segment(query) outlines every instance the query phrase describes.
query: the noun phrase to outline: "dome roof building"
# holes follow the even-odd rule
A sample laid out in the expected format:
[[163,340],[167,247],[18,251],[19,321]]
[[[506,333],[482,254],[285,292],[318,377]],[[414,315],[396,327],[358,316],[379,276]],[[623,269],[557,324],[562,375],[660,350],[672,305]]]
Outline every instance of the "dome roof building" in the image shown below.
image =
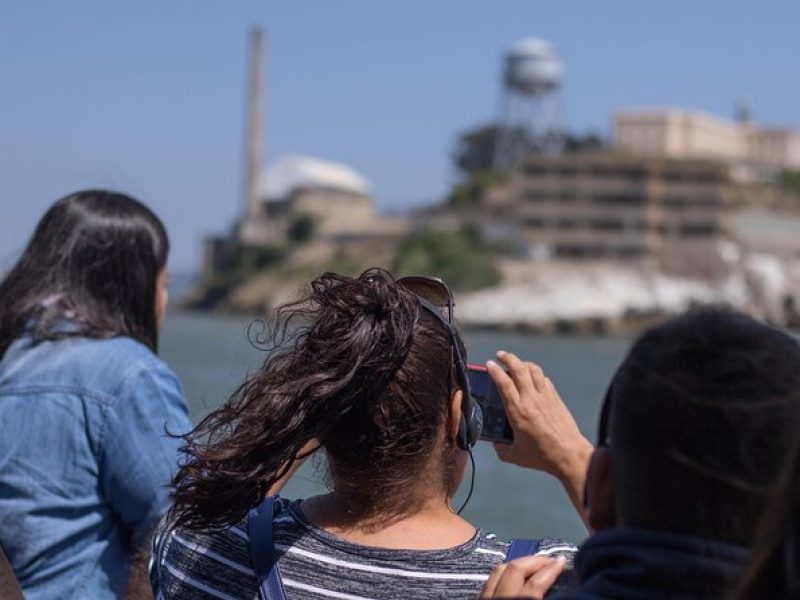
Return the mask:
[[371,192],[369,182],[359,173],[347,165],[302,155],[295,155],[282,158],[263,171],[261,193],[262,197],[268,200],[276,200],[285,199],[297,190],[310,190],[325,191],[369,197]]

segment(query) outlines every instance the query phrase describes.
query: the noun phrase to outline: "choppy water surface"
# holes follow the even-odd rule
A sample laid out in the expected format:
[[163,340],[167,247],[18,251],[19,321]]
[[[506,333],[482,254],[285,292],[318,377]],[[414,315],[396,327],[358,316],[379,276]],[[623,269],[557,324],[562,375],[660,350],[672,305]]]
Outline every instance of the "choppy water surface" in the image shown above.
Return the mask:
[[[225,399],[265,357],[265,353],[254,348],[247,342],[246,331],[251,320],[247,318],[178,313],[169,315],[161,339],[161,355],[180,376],[185,388],[193,422]],[[476,468],[475,491],[464,513],[467,519],[504,537],[557,536],[579,542],[586,534],[559,484],[547,475],[499,463],[490,444],[480,442],[475,452]],[[493,357],[497,349],[507,350],[539,363],[554,382],[585,433],[594,440],[600,403],[606,384],[629,344],[628,340],[596,337],[551,337],[501,332],[467,331],[466,335],[470,362],[482,362]],[[289,497],[303,497],[322,490],[320,469],[306,464],[282,493]],[[469,478],[469,472],[454,504],[458,507],[467,490]]]

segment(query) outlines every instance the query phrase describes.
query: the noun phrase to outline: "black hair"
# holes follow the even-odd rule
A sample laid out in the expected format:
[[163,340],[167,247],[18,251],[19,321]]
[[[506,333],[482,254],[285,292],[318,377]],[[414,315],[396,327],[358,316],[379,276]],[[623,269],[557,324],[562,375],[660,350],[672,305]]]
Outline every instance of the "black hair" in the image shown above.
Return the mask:
[[[784,471],[773,491],[759,526],[753,550],[753,558],[734,597],[743,600],[762,598],[800,599],[800,444],[797,444],[787,463]],[[796,441],[800,442],[800,435]]]
[[[20,258],[0,284],[0,359],[15,339],[28,329],[38,339],[56,339],[67,336],[102,338],[127,335],[146,345],[155,352],[157,348],[156,286],[158,274],[165,266],[170,245],[165,228],[156,215],[139,201],[120,193],[102,190],[87,190],[71,194],[55,202],[41,219]],[[70,327],[60,326],[69,321]]]
[[[185,438],[185,460],[176,477],[173,514],[177,525],[197,529],[214,529],[236,523],[290,467],[301,448],[312,439],[319,443],[327,455],[332,486],[346,503],[349,515],[372,522],[396,518],[417,509],[407,491],[429,474],[432,493],[453,494],[455,443],[444,434],[454,379],[449,330],[424,309],[412,292],[395,283],[387,272],[372,269],[355,278],[327,273],[313,281],[307,296],[280,309],[272,337],[276,347],[264,363],[220,408],[212,412]],[[436,460],[437,474],[424,472]]]
[[670,531],[750,546],[768,489],[774,482],[800,425],[800,346],[792,336],[734,311],[714,307],[695,310],[646,332],[634,344],[613,382],[610,418],[611,440],[618,518],[623,525]]

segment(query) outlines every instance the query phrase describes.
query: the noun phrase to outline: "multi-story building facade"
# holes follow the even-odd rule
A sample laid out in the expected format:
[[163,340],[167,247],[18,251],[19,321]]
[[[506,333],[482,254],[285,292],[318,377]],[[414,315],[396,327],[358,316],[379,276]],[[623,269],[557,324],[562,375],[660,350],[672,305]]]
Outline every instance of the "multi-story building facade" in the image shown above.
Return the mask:
[[678,109],[657,110],[623,110],[615,115],[613,123],[613,144],[617,149],[641,156],[657,157],[713,159],[744,163],[776,169],[800,169],[800,131],[784,128],[760,128],[753,125],[747,118],[734,122],[701,112]]
[[604,258],[640,261],[665,270],[712,277],[721,267],[717,243],[727,237],[728,208],[733,198],[728,167],[719,162],[648,158],[604,152],[600,153],[566,155],[556,158],[531,156],[511,176],[507,183],[492,190],[483,202],[482,214],[489,217],[483,230],[491,237],[503,237],[516,243],[519,251],[531,257],[552,258]]

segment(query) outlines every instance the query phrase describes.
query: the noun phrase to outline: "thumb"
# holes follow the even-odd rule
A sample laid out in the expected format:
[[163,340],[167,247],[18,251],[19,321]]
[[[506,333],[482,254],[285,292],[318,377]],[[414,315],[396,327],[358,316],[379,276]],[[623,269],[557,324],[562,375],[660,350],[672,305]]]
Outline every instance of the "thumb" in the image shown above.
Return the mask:
[[509,462],[511,455],[511,444],[493,443],[494,449],[499,459],[504,462]]

